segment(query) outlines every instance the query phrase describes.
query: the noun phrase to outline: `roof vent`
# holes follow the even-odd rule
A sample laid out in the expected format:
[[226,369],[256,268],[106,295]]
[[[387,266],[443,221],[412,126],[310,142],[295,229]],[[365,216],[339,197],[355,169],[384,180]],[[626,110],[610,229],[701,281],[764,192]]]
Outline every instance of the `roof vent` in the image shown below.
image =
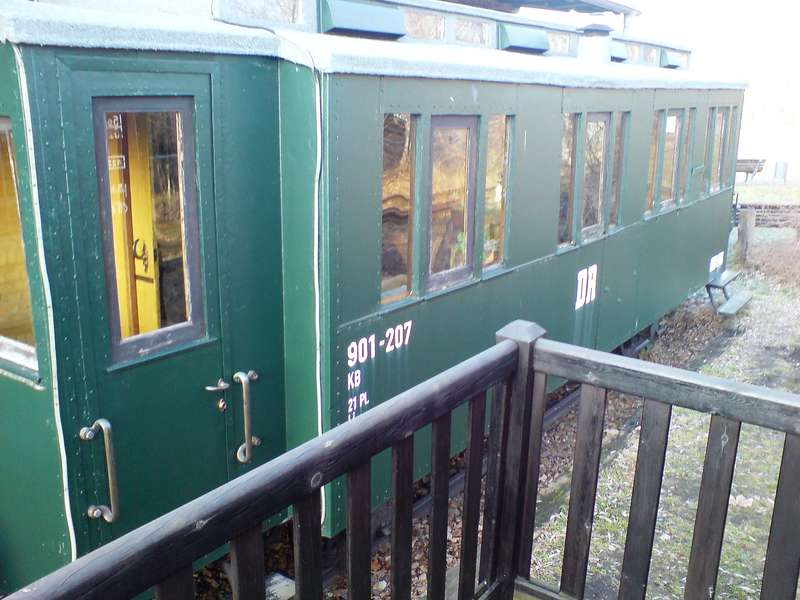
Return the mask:
[[499,29],[499,49],[536,54],[542,54],[548,51],[550,47],[547,35],[544,30],[516,25],[501,23]]
[[324,0],[321,4],[320,24],[321,32],[327,33],[363,37],[394,40],[406,35],[405,25],[403,15],[397,6],[379,5],[347,0]]
[[610,34],[612,30],[609,26],[601,24],[590,24],[579,30],[581,34],[579,42],[578,53],[579,58],[590,62],[601,63],[608,63],[611,59],[611,41]]

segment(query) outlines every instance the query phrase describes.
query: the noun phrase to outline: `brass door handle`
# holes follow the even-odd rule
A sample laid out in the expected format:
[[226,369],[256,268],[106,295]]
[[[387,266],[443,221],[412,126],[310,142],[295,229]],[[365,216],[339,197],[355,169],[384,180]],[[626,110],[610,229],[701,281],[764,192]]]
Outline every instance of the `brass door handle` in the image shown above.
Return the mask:
[[110,508],[106,505],[92,505],[88,507],[87,513],[90,518],[95,519],[102,517],[107,523],[113,523],[119,515],[119,504],[116,468],[111,424],[108,420],[101,418],[95,421],[91,427],[83,427],[79,433],[79,438],[84,441],[92,441],[98,432],[103,432],[106,461]]
[[241,371],[234,374],[233,378],[234,382],[241,384],[242,388],[244,431],[245,442],[238,449],[236,453],[237,460],[242,463],[248,463],[252,458],[252,446],[261,446],[261,439],[252,434],[250,384],[254,381],[258,379],[258,374],[252,370],[246,373]]

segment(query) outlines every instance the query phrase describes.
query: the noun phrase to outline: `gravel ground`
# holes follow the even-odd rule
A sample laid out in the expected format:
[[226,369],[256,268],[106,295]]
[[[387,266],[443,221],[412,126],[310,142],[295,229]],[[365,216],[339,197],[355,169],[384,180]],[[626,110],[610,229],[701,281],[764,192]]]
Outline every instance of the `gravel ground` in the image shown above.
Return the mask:
[[[665,321],[665,332],[648,355],[651,360],[695,369],[704,373],[800,393],[800,259],[800,247],[794,241],[794,232],[758,230],[753,262],[736,285],[754,294],[748,309],[725,322],[709,313],[708,307],[689,301]],[[744,425],[742,429],[723,546],[716,598],[758,598],[783,440],[783,436],[768,430]],[[709,422],[709,416],[677,408],[673,413],[647,598],[657,600],[682,597]],[[616,598],[639,434],[637,427],[622,445],[605,451],[601,469],[590,557],[587,598],[599,599]],[[557,586],[567,511],[565,500],[558,504],[536,533],[532,577]],[[707,348],[706,352],[680,347],[682,338],[696,348]]]

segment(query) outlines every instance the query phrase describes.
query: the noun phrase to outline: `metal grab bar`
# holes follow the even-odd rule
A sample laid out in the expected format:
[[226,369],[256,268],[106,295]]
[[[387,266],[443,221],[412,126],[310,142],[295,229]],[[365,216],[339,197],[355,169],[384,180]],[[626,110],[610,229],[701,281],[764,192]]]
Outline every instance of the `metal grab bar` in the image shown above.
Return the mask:
[[110,507],[103,505],[92,505],[88,507],[87,513],[90,518],[95,519],[102,517],[107,523],[113,523],[119,515],[119,502],[117,477],[111,424],[107,419],[101,418],[95,421],[91,427],[83,427],[79,433],[79,438],[84,441],[92,441],[97,433],[102,431],[104,440]]
[[242,463],[248,463],[252,458],[252,446],[261,446],[261,439],[252,435],[250,383],[258,379],[258,374],[252,370],[246,373],[241,371],[234,374],[233,381],[242,385],[244,432],[245,441],[238,449],[236,453],[237,460]]

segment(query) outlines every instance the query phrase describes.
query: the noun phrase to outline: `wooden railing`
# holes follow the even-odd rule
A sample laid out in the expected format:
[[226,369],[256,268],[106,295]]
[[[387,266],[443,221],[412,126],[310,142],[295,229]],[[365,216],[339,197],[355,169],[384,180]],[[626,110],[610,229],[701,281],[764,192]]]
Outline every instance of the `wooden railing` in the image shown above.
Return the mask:
[[[451,413],[457,406],[468,404],[466,467],[460,561],[455,595],[460,599],[509,600],[515,593],[548,599],[583,598],[585,589],[608,389],[645,398],[619,594],[621,600],[645,598],[672,406],[682,406],[712,415],[685,590],[687,600],[708,600],[714,593],[740,427],[742,421],[787,433],[765,563],[762,600],[795,600],[800,550],[800,397],[548,340],[539,326],[518,320],[499,331],[497,345],[229,483],[83,557],[10,596],[7,600],[70,598],[129,598],[154,586],[159,600],[194,598],[192,562],[230,541],[233,598],[240,600],[264,599],[263,521],[291,505],[293,512],[296,599],[322,599],[320,487],[343,474],[347,480],[347,572],[349,600],[363,600],[371,596],[370,458],[391,447],[393,488],[391,556],[392,598],[407,600],[411,596],[413,467],[414,433],[431,424],[432,508],[428,546],[428,598],[445,598]],[[582,383],[560,590],[551,589],[529,579],[548,379],[550,375]],[[488,439],[484,457],[487,392],[493,388]],[[483,512],[481,516],[482,462],[487,462]],[[483,523],[478,561],[480,519]]]
[[[535,389],[544,389],[546,376],[556,376],[582,383],[560,590],[555,591],[529,579],[537,481],[531,476],[525,483],[525,505],[531,509],[523,517],[524,542],[517,566],[517,590],[538,598],[582,598],[585,591],[607,392],[613,390],[645,399],[619,589],[619,600],[645,599],[660,495],[672,406],[680,406],[711,415],[684,594],[687,600],[707,600],[714,597],[741,423],[748,423],[785,433],[784,449],[774,506],[761,590],[761,600],[795,600],[800,558],[800,396],[556,342],[540,338],[534,350]],[[543,396],[534,394],[531,440],[528,456],[530,473],[540,461]]]

